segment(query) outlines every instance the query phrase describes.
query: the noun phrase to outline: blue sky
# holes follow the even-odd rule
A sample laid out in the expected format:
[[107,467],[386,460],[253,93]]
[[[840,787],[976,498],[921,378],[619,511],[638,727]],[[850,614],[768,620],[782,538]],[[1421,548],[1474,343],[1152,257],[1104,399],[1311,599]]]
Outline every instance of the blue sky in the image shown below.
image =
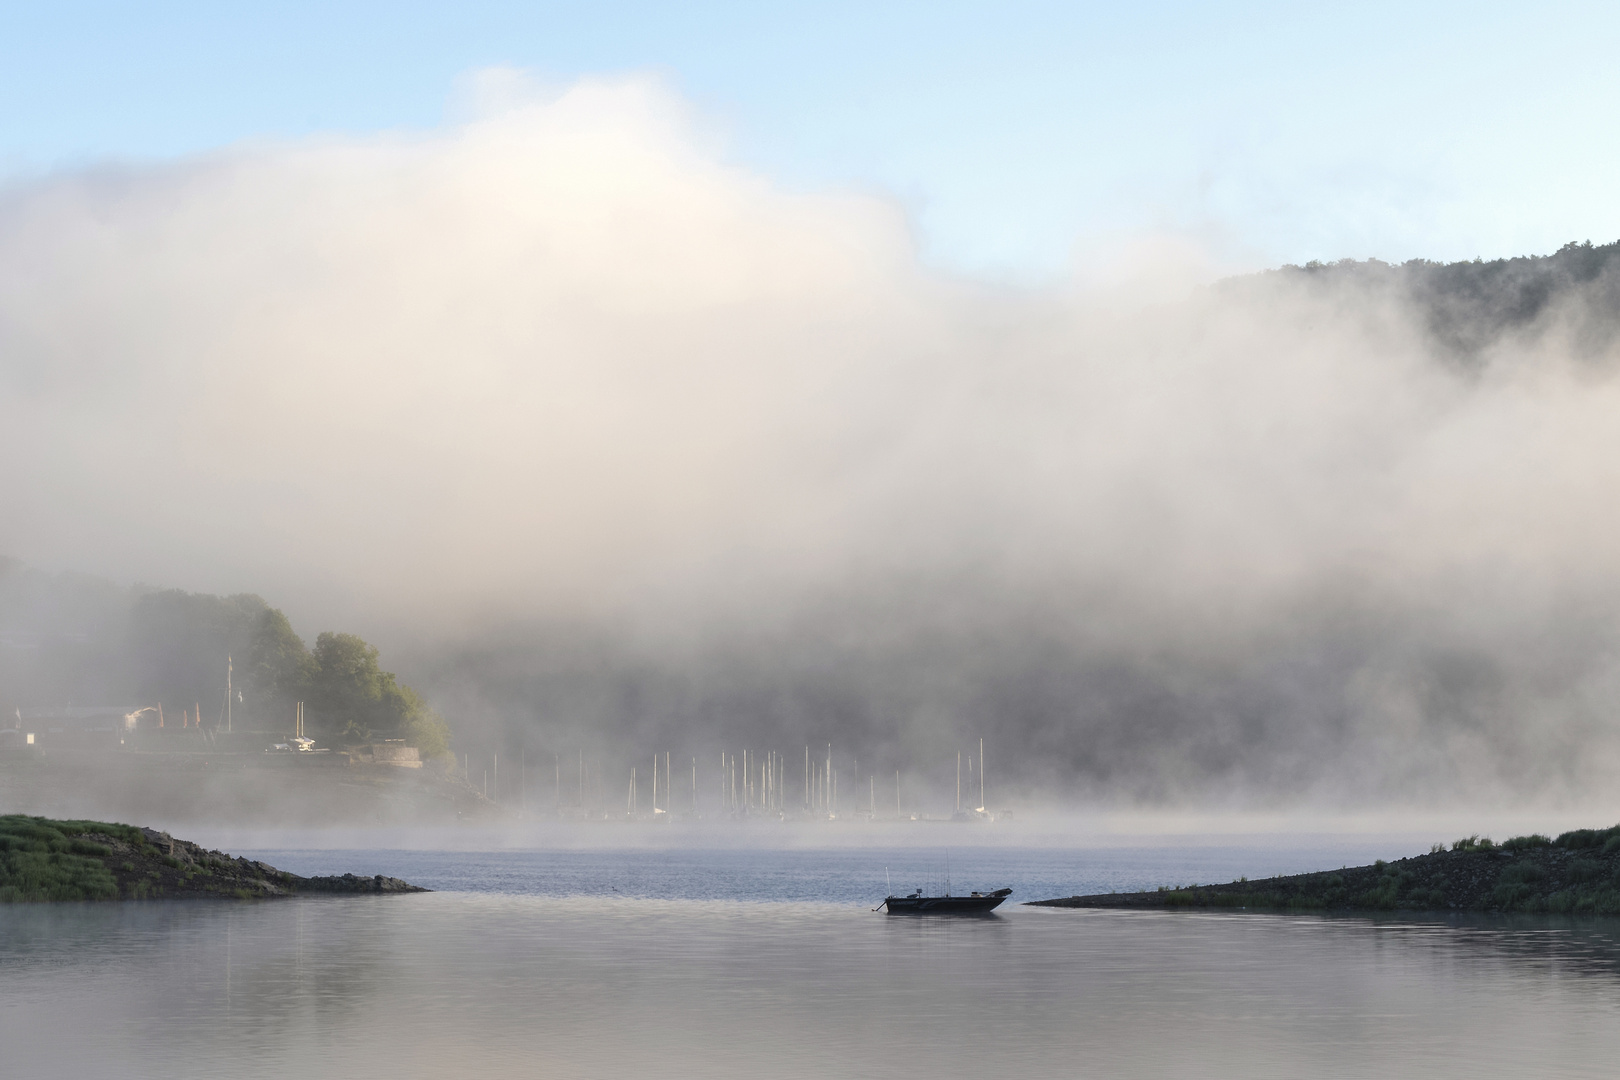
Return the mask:
[[1350,256],[1461,258],[1550,251],[1569,239],[1620,239],[1620,64],[1620,6],[1587,4],[961,3],[682,4],[304,3],[260,4],[0,4],[0,170],[14,181],[112,161],[154,162],[257,139],[434,127],[456,116],[456,89],[473,70],[504,64],[560,84],[590,74],[657,71],[721,134],[725,155],[794,188],[853,187],[887,193],[909,208],[925,259],[946,269],[1000,279],[1042,280],[1097,261],[1144,235],[1183,237],[1232,267]]

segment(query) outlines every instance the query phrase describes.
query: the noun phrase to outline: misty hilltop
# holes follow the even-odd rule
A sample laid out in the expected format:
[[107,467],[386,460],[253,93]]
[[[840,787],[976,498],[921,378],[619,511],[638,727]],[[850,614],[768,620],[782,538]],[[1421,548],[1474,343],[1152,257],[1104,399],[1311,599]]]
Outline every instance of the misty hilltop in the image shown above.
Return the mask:
[[1569,243],[1551,255],[1444,263],[1420,259],[1394,265],[1377,260],[1318,262],[1267,272],[1281,278],[1302,279],[1322,292],[1386,292],[1396,296],[1411,309],[1437,353],[1462,360],[1477,361],[1490,348],[1517,337],[1519,345],[1533,344],[1548,332],[1567,334],[1567,346],[1582,357],[1612,359],[1620,336],[1620,241],[1596,246],[1588,241]]

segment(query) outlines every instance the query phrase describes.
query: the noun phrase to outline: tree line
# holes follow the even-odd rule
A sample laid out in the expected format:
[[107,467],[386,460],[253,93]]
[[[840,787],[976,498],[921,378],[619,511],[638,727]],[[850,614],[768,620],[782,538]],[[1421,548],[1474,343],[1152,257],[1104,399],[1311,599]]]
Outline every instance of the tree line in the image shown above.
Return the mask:
[[233,702],[235,727],[290,731],[295,702],[306,703],[306,727],[319,740],[359,742],[377,738],[404,738],[431,757],[448,753],[449,731],[444,719],[417,693],[381,667],[379,650],[353,633],[320,633],[309,650],[283,613],[253,593],[224,596],[139,586],[126,588],[90,575],[45,573],[0,556],[0,724],[13,718],[13,709],[58,705],[163,705],[169,714],[200,707],[203,721],[211,727],[223,716],[227,657],[234,661],[234,687],[242,699]]

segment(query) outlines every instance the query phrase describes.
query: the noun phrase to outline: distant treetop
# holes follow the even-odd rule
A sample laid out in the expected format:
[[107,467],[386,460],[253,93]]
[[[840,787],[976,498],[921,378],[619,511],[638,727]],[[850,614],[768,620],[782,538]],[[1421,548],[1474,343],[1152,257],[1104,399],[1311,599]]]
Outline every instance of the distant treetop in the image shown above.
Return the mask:
[[1439,351],[1463,361],[1475,361],[1494,343],[1540,336],[1558,316],[1575,354],[1594,359],[1614,354],[1620,342],[1620,241],[1597,246],[1588,241],[1568,243],[1553,255],[1443,263],[1420,259],[1393,265],[1376,259],[1309,263],[1282,267],[1259,277],[1303,281],[1319,287],[1389,290],[1411,307]]

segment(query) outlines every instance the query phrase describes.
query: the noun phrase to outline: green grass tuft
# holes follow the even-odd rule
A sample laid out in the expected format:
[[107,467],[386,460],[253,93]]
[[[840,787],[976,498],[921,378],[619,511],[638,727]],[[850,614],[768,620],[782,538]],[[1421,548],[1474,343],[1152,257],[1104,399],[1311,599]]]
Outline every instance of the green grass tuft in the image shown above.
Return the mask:
[[1486,852],[1494,850],[1496,846],[1489,837],[1480,838],[1478,834],[1455,841],[1451,846],[1451,850],[1455,852],[1470,852],[1479,851]]
[[117,835],[111,831],[128,827],[81,822],[57,822],[20,815],[0,815],[0,902],[18,902],[117,899],[118,882],[96,856],[109,853],[103,845],[74,838],[88,831]]
[[1560,834],[1555,841],[1556,845],[1562,848],[1577,850],[1592,848],[1607,849],[1610,841],[1620,837],[1620,824],[1611,828],[1599,830],[1591,829],[1579,829]]
[[1500,844],[1503,849],[1513,851],[1528,850],[1553,846],[1553,841],[1547,836],[1540,834],[1530,834],[1525,836],[1513,837]]

